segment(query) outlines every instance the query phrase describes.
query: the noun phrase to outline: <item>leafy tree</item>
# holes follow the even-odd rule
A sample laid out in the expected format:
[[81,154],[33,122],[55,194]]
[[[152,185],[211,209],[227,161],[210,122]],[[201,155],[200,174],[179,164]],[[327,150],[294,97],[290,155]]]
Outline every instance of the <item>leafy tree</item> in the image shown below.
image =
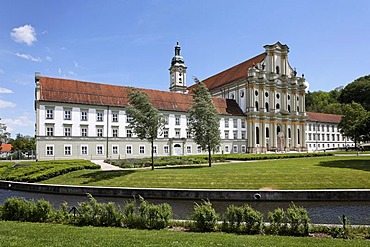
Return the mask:
[[[0,152],[1,150],[1,144],[3,143],[7,143],[9,141],[10,137],[10,133],[6,131],[7,127],[5,124],[1,123],[0,124]],[[1,117],[0,119],[1,121]]]
[[368,113],[359,103],[353,102],[349,104],[344,105],[343,110],[343,116],[339,124],[340,131],[343,135],[352,139],[355,143],[355,145],[360,141],[364,139],[364,138],[368,133],[368,128],[366,131],[365,124],[369,114]]
[[353,101],[358,103],[362,105],[365,110],[370,111],[370,75],[368,75],[359,78],[352,82],[347,85],[342,91],[339,98],[340,103],[347,104],[351,103]]
[[309,92],[306,95],[306,111],[317,112],[335,114],[342,114],[342,109],[341,105],[338,100],[342,90],[342,87],[338,87],[328,92],[321,91]]
[[158,135],[163,129],[164,125],[164,120],[162,116],[157,109],[153,107],[148,95],[144,92],[134,89],[132,89],[128,96],[130,106],[126,110],[127,114],[133,118],[129,125],[141,140],[144,139],[151,143],[151,165],[153,171],[154,169],[154,142]]
[[199,81],[196,77],[194,79],[197,85],[195,89],[193,89],[193,102],[192,107],[189,112],[190,113],[189,120],[189,129],[194,136],[194,141],[204,149],[208,150],[208,155],[209,167],[211,167],[211,151],[214,151],[220,144],[220,133],[219,126],[220,118],[217,110],[212,100],[211,96],[203,82]]
[[15,139],[8,142],[12,145],[12,151],[25,151],[34,150],[36,149],[35,138],[33,137],[24,136],[19,133],[18,132]]

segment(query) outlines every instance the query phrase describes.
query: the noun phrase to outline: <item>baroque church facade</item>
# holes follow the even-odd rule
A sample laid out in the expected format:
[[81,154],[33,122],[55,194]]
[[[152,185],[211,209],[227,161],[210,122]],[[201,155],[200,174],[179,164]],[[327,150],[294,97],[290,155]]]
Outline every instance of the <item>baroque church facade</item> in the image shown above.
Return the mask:
[[[297,76],[297,72],[290,65],[288,61],[289,47],[278,42],[272,45],[264,45],[264,52],[248,60],[208,78],[203,81],[213,96],[213,101],[220,115],[221,145],[216,153],[255,153],[301,151],[316,151],[320,149],[342,147],[352,142],[342,137],[337,127],[340,119],[338,115],[307,113],[305,109],[305,92],[307,85],[304,76]],[[51,159],[87,159],[124,158],[150,156],[150,144],[136,137],[133,130],[129,126],[131,117],[126,114],[125,109],[128,105],[129,87],[56,78],[45,77],[35,73],[35,100],[36,122],[35,126],[36,146],[36,158],[40,160]],[[202,154],[203,150],[194,142],[188,128],[188,113],[192,103],[191,89],[196,85],[188,87],[186,81],[187,69],[184,59],[180,54],[181,48],[177,42],[169,70],[170,82],[169,91],[146,89],[138,89],[148,94],[153,105],[163,114],[165,121],[164,131],[155,142],[154,151],[157,156]],[[318,126],[312,133],[313,125],[326,126],[320,130],[334,133],[317,133]],[[318,135],[328,137],[326,141],[317,138]]]

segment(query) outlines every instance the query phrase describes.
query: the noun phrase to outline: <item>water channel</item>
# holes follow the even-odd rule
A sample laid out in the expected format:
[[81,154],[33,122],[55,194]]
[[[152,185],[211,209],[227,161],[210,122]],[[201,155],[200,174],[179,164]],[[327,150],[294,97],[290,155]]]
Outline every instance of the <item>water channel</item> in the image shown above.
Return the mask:
[[[306,208],[312,223],[319,224],[341,224],[340,218],[344,215],[348,217],[352,225],[370,225],[370,201],[322,202],[323,201],[317,202],[297,201],[295,204]],[[77,206],[78,202],[88,201],[86,196],[80,196],[56,194],[50,194],[26,192],[0,189],[0,205],[9,197],[22,197],[28,199],[44,199],[50,202],[54,207],[58,208],[64,201],[68,203],[69,206]],[[229,204],[241,205],[248,203],[255,209],[263,213],[266,217],[268,212],[280,207],[285,209],[289,206],[290,202],[264,201],[252,201],[248,202],[236,201],[223,201],[213,200],[212,203],[218,213],[223,213]],[[171,205],[174,213],[173,218],[176,219],[188,219],[190,214],[193,212],[195,202],[192,200],[176,200],[150,199],[148,201],[155,204],[167,202]],[[94,197],[100,202],[114,202],[122,207],[124,206],[125,202],[133,198],[101,197]],[[201,201],[197,201],[197,203],[201,203]]]

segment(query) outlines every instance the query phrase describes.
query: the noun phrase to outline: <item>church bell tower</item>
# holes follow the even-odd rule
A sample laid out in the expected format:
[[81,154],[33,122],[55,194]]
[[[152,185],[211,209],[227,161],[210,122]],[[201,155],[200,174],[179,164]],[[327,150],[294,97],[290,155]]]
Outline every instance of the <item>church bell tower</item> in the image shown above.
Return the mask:
[[171,92],[186,93],[186,71],[187,67],[185,65],[183,57],[180,54],[181,47],[180,47],[178,41],[175,47],[175,55],[172,59],[171,63],[171,67],[169,68],[170,74],[170,88],[169,88]]

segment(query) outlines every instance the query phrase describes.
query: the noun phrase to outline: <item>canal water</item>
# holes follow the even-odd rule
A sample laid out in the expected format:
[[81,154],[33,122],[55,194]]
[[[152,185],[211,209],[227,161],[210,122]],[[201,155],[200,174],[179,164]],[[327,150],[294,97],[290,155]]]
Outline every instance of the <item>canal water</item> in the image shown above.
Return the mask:
[[[355,225],[370,225],[370,202],[357,201],[335,202],[316,202],[298,201],[294,203],[307,209],[312,224],[341,224],[341,219],[344,214],[350,220],[350,224]],[[63,202],[67,202],[69,206],[76,206],[80,202],[87,201],[87,196],[80,196],[53,194],[49,194],[26,192],[0,189],[0,205],[9,197],[22,197],[28,199],[44,199],[50,202],[54,207],[58,208]],[[211,202],[218,213],[223,213],[230,204],[241,205],[247,203],[265,215],[265,220],[267,217],[267,213],[277,208],[282,208],[286,209],[289,206],[290,202],[262,201],[253,201],[249,202],[235,201],[220,201],[216,200]],[[170,204],[173,210],[174,215],[173,216],[174,219],[189,219],[189,217],[193,211],[195,203],[201,203],[201,201],[185,200],[175,200],[153,199],[148,199],[149,202],[157,204],[166,202]],[[114,202],[123,208],[126,202],[133,198],[103,197],[94,197],[99,202]]]

